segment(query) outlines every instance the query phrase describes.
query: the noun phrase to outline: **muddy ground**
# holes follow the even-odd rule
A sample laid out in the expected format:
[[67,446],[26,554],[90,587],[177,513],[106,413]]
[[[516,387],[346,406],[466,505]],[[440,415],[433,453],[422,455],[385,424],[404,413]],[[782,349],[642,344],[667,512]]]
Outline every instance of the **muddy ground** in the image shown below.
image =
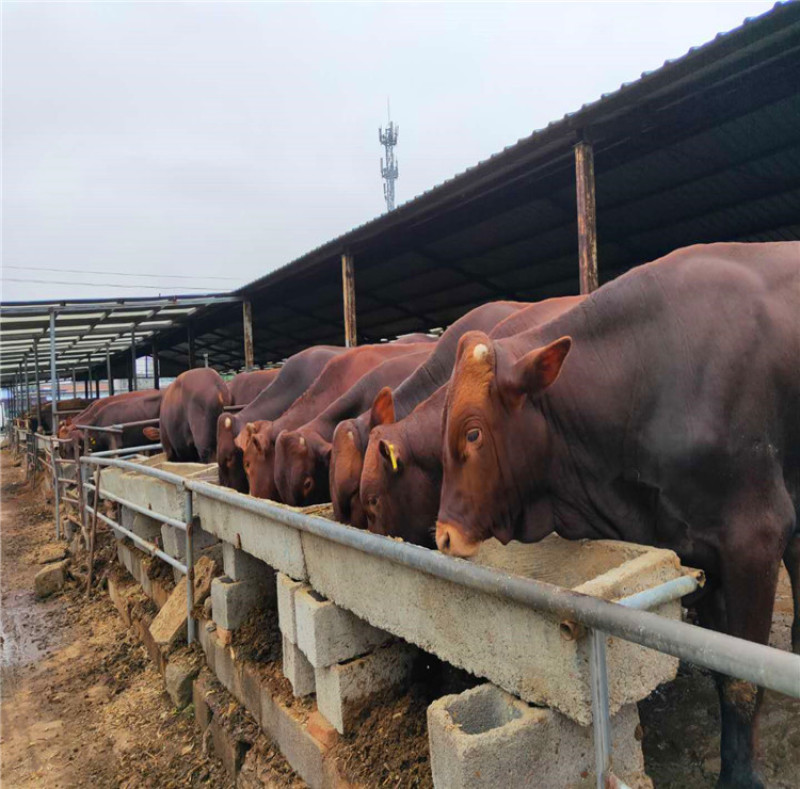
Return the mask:
[[[60,594],[44,602],[33,599],[33,583],[42,546],[53,543],[52,510],[41,491],[33,493],[22,482],[22,470],[12,465],[9,452],[0,452],[2,479],[0,538],[2,542],[2,690],[1,776],[3,787],[124,787],[233,786],[219,762],[207,754],[190,712],[177,713],[143,647],[128,632],[104,591],[96,591],[89,602],[75,580]],[[647,771],[658,789],[713,788],[719,767],[718,709],[711,677],[701,670],[683,666],[677,680],[660,688],[639,705]],[[425,713],[434,683],[453,693],[462,688],[448,685],[468,680],[435,674],[418,678],[410,693],[364,715],[357,734],[339,741],[334,756],[343,775],[352,782],[368,786],[430,786]],[[800,789],[800,702],[767,692],[762,721],[762,762],[769,789]],[[772,635],[772,645],[788,650],[791,603],[786,575],[782,573]],[[261,773],[269,786],[303,786],[276,753],[271,755],[280,764]],[[250,659],[275,662],[275,654],[255,652]]]
[[73,580],[64,592],[44,601],[35,601],[33,590],[40,548],[53,542],[54,528],[51,507],[45,504],[43,492],[32,493],[23,482],[22,469],[12,466],[10,453],[3,450],[1,515],[2,663],[1,667],[2,737],[0,741],[2,787],[137,787],[232,786],[220,762],[206,755],[190,709],[179,714],[163,689],[163,681],[141,645],[130,635],[105,592],[97,590],[89,602]]

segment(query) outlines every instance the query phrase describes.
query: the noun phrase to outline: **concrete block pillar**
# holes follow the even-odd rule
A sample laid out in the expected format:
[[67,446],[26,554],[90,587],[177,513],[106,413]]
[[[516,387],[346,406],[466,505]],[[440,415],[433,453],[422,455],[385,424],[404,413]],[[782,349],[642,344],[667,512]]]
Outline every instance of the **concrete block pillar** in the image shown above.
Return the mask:
[[341,608],[311,589],[305,588],[297,590],[294,596],[297,639],[297,644],[315,668],[325,667],[361,656],[371,651],[376,647],[393,640],[393,635],[370,625],[345,609]]
[[370,699],[393,689],[399,692],[407,685],[418,650],[405,642],[397,642],[377,649],[361,657],[327,667],[316,668],[314,672],[318,710],[342,734],[352,731],[357,713],[367,705]]
[[211,586],[212,610],[213,619],[218,628],[228,631],[233,631],[241,626],[252,610],[266,606],[274,599],[274,585],[262,583],[252,580],[244,580],[236,581],[224,575],[213,579]]
[[[432,770],[434,786],[449,789],[488,789],[500,786],[509,789],[528,787],[594,786],[594,747],[591,727],[583,727],[552,709],[532,707],[488,682],[459,694],[442,697],[429,706],[427,716]],[[630,704],[623,707],[612,719],[613,772],[629,786],[644,789],[653,785],[644,772],[644,762],[640,742],[635,738],[639,719],[636,704]]]
[[282,667],[284,676],[291,682],[294,697],[302,697],[314,693],[316,689],[315,682],[315,671],[302,651],[284,634],[282,638]]

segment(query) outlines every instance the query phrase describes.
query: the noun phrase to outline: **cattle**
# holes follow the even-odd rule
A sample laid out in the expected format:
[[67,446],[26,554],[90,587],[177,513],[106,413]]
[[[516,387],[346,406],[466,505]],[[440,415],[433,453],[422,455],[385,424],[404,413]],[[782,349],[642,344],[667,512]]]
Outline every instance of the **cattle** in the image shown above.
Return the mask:
[[[452,368],[459,338],[466,331],[472,329],[490,330],[498,323],[527,305],[520,302],[499,301],[481,305],[467,313],[451,325],[442,335],[428,360],[396,389],[394,404],[398,418],[404,416],[447,381]],[[329,483],[335,518],[341,522],[348,522],[361,528],[366,528],[366,522],[359,499],[359,486],[369,430],[374,426],[371,422],[371,411],[367,410],[359,417],[342,421],[334,433],[330,462]]]
[[280,500],[274,477],[274,442],[282,430],[294,429],[313,419],[332,402],[343,394],[365,374],[386,360],[406,355],[420,348],[417,344],[388,343],[362,346],[350,349],[345,353],[330,360],[311,387],[293,403],[291,407],[276,420],[261,420],[250,425],[237,438],[237,444],[242,450],[251,496]]
[[212,463],[216,461],[216,435],[217,421],[226,406],[231,404],[231,393],[226,383],[214,369],[205,367],[191,369],[180,374],[168,388],[162,398],[159,415],[159,428],[146,427],[143,432],[148,439],[160,442],[169,462],[189,462]]
[[[158,419],[163,392],[159,390],[149,390],[141,392],[130,393],[130,398],[106,398],[110,402],[100,404],[91,421],[92,425],[98,427],[109,427],[120,424]],[[126,430],[123,434],[116,437],[106,431],[85,431],[87,435],[88,447],[92,452],[107,450],[119,445],[124,446],[136,446],[149,442],[144,433],[145,426],[138,426]],[[69,434],[72,439],[81,434],[76,428],[74,433]]]
[[[85,398],[73,398],[57,401],[57,408],[60,415],[65,411],[76,412],[71,414],[66,415],[67,420],[74,418],[75,413],[85,409],[91,405],[93,401]],[[52,401],[45,401],[40,403],[41,418],[41,425],[37,425],[37,429],[40,427],[46,434],[51,434],[53,425],[52,418]],[[35,413],[35,408],[32,412]]]
[[238,373],[228,384],[232,400],[231,405],[247,405],[252,401],[277,378],[280,368],[265,370],[260,370]]
[[[800,476],[800,242],[696,245],[636,268],[599,289],[581,305],[543,327],[497,342],[478,331],[462,336],[444,407],[443,482],[436,529],[437,547],[453,556],[470,556],[488,537],[534,543],[553,531],[568,539],[616,539],[673,549],[684,564],[705,570],[708,581],[697,605],[701,624],[754,642],[768,643],[780,558],[790,567],[797,602]],[[762,692],[748,682],[717,675],[722,727],[720,787],[763,787],[754,763],[756,723]]]
[[[59,439],[77,442],[80,451],[84,452],[84,430],[77,427],[79,425],[95,425],[98,414],[107,407],[112,404],[130,400],[150,394],[157,390],[143,390],[122,393],[93,401],[89,406],[79,413],[67,418],[59,423],[57,435]],[[64,456],[71,456],[73,451],[71,447],[62,444],[60,452]],[[97,451],[97,433],[90,433],[90,446]],[[92,438],[95,442],[94,447],[91,443]]]
[[314,346],[289,358],[281,368],[275,380],[238,414],[224,414],[219,417],[217,425],[217,456],[219,480],[220,484],[244,493],[248,492],[248,481],[244,470],[242,450],[234,443],[245,424],[259,420],[277,418],[310,386],[328,361],[347,349],[334,346]]
[[140,391],[133,391],[94,400],[85,408],[77,414],[69,415],[63,420],[59,422],[57,434],[59,438],[65,439],[69,437],[74,425],[83,424],[92,424],[92,421],[99,410],[111,403],[140,396],[152,390],[144,390]]
[[357,416],[369,408],[375,396],[383,386],[394,387],[400,383],[428,358],[433,348],[433,344],[425,344],[421,350],[384,362],[359,379],[356,384],[332,403],[313,420],[294,430],[284,430],[278,437],[275,448],[275,482],[278,493],[283,502],[294,506],[303,506],[330,500],[329,477],[329,465],[333,433],[340,420]]
[[[374,427],[370,432],[360,484],[361,508],[366,518],[368,529],[375,533],[399,537],[409,542],[435,548],[433,537],[442,476],[441,446],[442,442],[442,415],[446,392],[444,385],[416,407],[408,416],[395,422],[391,390],[384,390],[374,405],[371,423]],[[545,323],[581,303],[585,297],[575,296],[550,299],[533,304],[516,312],[495,326],[489,336],[497,339],[513,335]]]

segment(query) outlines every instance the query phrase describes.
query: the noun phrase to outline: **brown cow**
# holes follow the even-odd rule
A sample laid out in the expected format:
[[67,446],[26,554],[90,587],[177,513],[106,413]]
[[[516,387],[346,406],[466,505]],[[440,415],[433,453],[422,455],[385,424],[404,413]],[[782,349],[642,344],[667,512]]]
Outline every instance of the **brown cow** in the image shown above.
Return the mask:
[[[360,499],[369,530],[375,533],[399,537],[410,542],[434,548],[434,533],[442,475],[442,414],[446,392],[445,385],[419,405],[405,418],[395,422],[391,390],[384,390],[374,405],[371,423],[377,425],[370,433],[360,484]],[[498,324],[489,335],[496,339],[504,338],[546,323],[582,302],[585,296],[572,296],[545,300],[521,309]]]
[[[93,401],[86,409],[60,423],[57,436],[61,439],[66,439],[78,443],[81,453],[85,450],[84,430],[77,427],[77,425],[95,425],[99,414],[110,405],[124,401],[128,401],[151,394],[157,390],[142,390],[122,393]],[[90,441],[90,448],[99,451],[97,440],[99,434],[89,431]],[[73,451],[72,446],[62,445],[61,450],[62,455],[66,457],[72,457]],[[108,442],[104,440],[104,447]],[[94,445],[91,443],[94,438]]]
[[[782,555],[793,573],[795,603],[800,536],[797,531],[800,483],[800,242],[695,245],[638,268],[600,288],[583,304],[541,328],[498,342],[477,331],[463,335],[447,395],[443,449],[444,476],[436,534],[438,548],[451,555],[468,556],[488,537],[534,543],[553,531],[569,539],[618,539],[674,549],[685,564],[704,569],[708,579],[698,610],[703,625],[760,643],[768,642],[779,566]],[[756,721],[762,691],[739,679],[717,676],[722,722],[720,786],[763,787],[754,767]]]
[[159,428],[148,427],[143,431],[146,437],[155,441],[160,440],[168,462],[189,462],[212,463],[216,461],[216,433],[217,421],[226,406],[231,404],[231,393],[226,383],[213,368],[193,368],[179,375],[167,389],[162,399],[159,416]]
[[[147,390],[142,392],[131,393],[131,397],[123,398],[106,403],[101,403],[91,422],[94,427],[110,427],[114,425],[149,420],[158,418],[163,391],[157,390]],[[128,430],[116,439],[108,432],[87,430],[88,446],[92,452],[103,451],[119,446],[136,446],[148,443],[149,439],[144,434],[144,425]]]
[[[452,369],[458,341],[463,333],[471,329],[491,330],[498,323],[527,305],[520,302],[491,302],[471,310],[451,325],[442,335],[428,360],[401,384],[394,393],[397,419],[403,417],[447,381]],[[329,484],[336,519],[365,529],[367,524],[359,500],[359,488],[364,454],[370,429],[375,425],[370,422],[370,413],[368,409],[359,417],[342,421],[334,433],[330,463]]]
[[238,414],[224,414],[219,417],[217,425],[217,458],[220,484],[244,492],[248,492],[248,482],[244,471],[242,451],[235,442],[242,428],[250,422],[265,419],[276,419],[312,384],[328,361],[347,349],[334,346],[314,346],[290,357],[281,368],[275,380]]
[[246,405],[251,402],[277,378],[280,368],[265,370],[258,370],[238,373],[228,384],[233,405]]
[[329,465],[333,433],[339,421],[359,415],[368,408],[378,391],[384,386],[393,387],[397,386],[428,358],[434,346],[426,343],[420,351],[383,362],[361,378],[346,392],[331,404],[313,420],[293,430],[284,430],[278,437],[275,448],[275,483],[282,502],[295,506],[303,506],[330,500]]
[[[282,430],[293,429],[313,419],[332,402],[348,390],[361,377],[384,361],[413,353],[421,347],[415,344],[387,343],[362,346],[350,349],[345,353],[330,360],[313,384],[287,411],[274,421],[261,420],[252,424],[237,437],[237,444],[243,451],[245,468],[248,478],[250,493],[256,497],[279,500],[274,475],[274,442]],[[310,496],[311,489],[305,493]]]

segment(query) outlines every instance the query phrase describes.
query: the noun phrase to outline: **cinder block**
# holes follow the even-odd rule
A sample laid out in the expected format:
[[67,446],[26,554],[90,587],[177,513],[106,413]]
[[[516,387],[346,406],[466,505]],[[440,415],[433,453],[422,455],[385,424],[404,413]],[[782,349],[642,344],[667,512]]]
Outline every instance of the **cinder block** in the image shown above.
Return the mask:
[[295,602],[294,597],[299,590],[310,588],[307,584],[297,581],[282,573],[276,573],[277,603],[280,630],[293,644],[297,644],[297,636]]
[[133,511],[126,507],[121,506],[121,525],[140,537],[151,542],[156,542],[161,535],[161,528],[162,524],[157,520]]
[[208,726],[212,717],[212,712],[210,707],[207,702],[206,697],[210,691],[209,684],[211,676],[208,671],[202,670],[194,682],[192,689],[192,697],[195,715],[195,720],[203,733]]
[[262,605],[269,597],[263,585],[253,581],[234,581],[226,576],[220,576],[211,582],[212,611],[215,623],[220,627],[229,630],[236,630],[244,621],[252,610]]
[[241,695],[240,700],[245,707],[260,724],[261,718],[261,678],[258,672],[256,665],[250,662],[244,662],[241,667]]
[[398,642],[376,650],[362,657],[340,664],[315,669],[315,679],[318,709],[333,725],[340,734],[349,733],[357,712],[365,707],[371,697],[393,688],[401,690],[408,680],[414,660],[418,652],[417,648],[402,642]]
[[275,586],[274,581],[275,571],[266,563],[239,549],[230,543],[223,541],[222,545],[224,573],[235,581],[246,580],[256,580],[273,590]]
[[214,646],[214,669],[216,676],[219,681],[229,692],[233,693],[235,686],[235,667],[230,648],[215,637],[211,639]]
[[373,627],[350,612],[337,606],[311,589],[302,589],[294,593],[297,637],[297,644],[315,668],[330,666],[366,654],[377,646],[393,639],[389,633]]
[[[185,531],[166,524],[161,524],[160,531],[164,552],[184,562],[185,556],[186,536]],[[218,539],[195,524],[193,531],[193,553],[195,561],[201,551],[217,543]]]
[[[435,786],[450,789],[488,789],[500,786],[509,789],[535,786],[556,787],[594,785],[594,756],[592,728],[581,726],[552,709],[531,707],[488,682],[457,695],[446,696],[430,704],[427,714],[432,773]],[[639,721],[636,704],[623,707],[612,720],[613,771],[629,785],[647,786],[641,747],[634,734]]]
[[274,698],[267,684],[262,684],[261,704],[262,716],[261,723],[262,729],[271,737],[294,770],[311,787],[325,787],[330,786],[325,760],[326,746],[310,734],[307,730],[291,713],[285,706]]
[[301,650],[283,634],[282,643],[282,665],[284,676],[290,681],[295,697],[302,697],[315,692],[315,670]]

